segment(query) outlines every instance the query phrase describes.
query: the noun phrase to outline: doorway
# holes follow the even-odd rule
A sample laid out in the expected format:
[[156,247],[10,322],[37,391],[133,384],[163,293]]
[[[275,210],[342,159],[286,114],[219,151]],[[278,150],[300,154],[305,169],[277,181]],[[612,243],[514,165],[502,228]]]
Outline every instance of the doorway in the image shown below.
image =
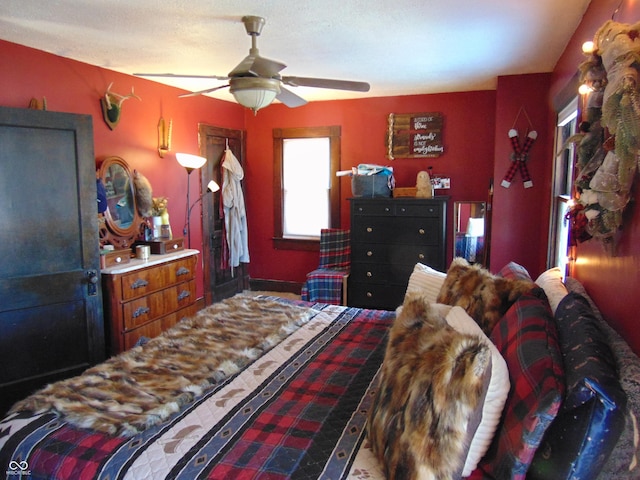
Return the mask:
[[[243,263],[234,268],[228,266],[228,255],[224,227],[224,219],[221,202],[221,190],[203,198],[203,213],[202,217],[204,294],[205,304],[209,305],[249,288],[248,265]],[[199,124],[200,154],[207,158],[207,162],[200,171],[201,188],[212,179],[222,187],[222,179],[221,164],[227,145],[244,168],[245,135],[244,131]]]

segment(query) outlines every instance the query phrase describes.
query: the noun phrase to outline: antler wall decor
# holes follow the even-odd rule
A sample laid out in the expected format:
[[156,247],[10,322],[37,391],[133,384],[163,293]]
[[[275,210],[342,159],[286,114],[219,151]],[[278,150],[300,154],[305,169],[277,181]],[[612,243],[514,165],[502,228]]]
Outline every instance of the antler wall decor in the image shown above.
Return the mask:
[[129,95],[123,95],[109,91],[114,82],[110,83],[104,96],[100,98],[101,108],[102,106],[103,118],[111,130],[114,130],[120,119],[122,103],[129,98],[135,98],[141,101],[141,98],[134,93],[133,86]]

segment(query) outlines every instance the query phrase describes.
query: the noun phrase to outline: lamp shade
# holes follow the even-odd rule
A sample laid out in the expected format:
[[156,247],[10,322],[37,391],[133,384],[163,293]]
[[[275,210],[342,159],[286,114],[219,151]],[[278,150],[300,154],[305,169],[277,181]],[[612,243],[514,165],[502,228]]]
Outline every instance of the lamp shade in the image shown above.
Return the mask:
[[220,190],[220,188],[218,184],[214,181],[212,180],[208,182],[207,186],[207,190],[211,192],[215,192],[219,190]]
[[471,237],[484,237],[484,218],[469,218],[467,227],[466,236]]
[[234,96],[238,103],[256,112],[260,109],[270,105],[280,92],[279,80],[267,78],[253,77],[239,77],[230,79],[230,91]]
[[183,153],[176,153],[176,158],[179,164],[189,171],[200,168],[206,163],[207,159],[203,157],[191,154]]

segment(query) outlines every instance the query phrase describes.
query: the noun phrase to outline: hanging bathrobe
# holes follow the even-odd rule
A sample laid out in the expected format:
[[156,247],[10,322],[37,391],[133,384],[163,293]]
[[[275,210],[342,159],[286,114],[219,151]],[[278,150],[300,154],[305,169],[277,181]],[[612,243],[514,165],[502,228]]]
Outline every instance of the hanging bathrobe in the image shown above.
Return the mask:
[[240,262],[249,263],[248,235],[245,204],[241,185],[241,181],[244,176],[244,172],[240,163],[228,147],[225,151],[222,164],[223,179],[222,190],[222,200],[224,208],[224,217],[226,233],[226,238],[229,251],[229,263],[231,267],[238,267]]

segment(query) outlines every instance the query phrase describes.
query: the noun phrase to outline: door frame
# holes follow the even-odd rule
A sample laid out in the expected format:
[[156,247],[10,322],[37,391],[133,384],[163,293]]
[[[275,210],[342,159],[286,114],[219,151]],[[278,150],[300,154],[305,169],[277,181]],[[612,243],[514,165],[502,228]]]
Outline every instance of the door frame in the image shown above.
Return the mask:
[[[218,137],[222,140],[232,139],[239,142],[240,152],[233,151],[244,168],[245,162],[246,136],[245,131],[221,127],[200,123],[198,127],[198,134],[200,155],[207,158],[207,163],[200,171],[200,194],[204,193],[202,187],[207,185],[208,181],[213,178],[222,189],[222,179],[218,172],[213,171],[213,165],[219,165],[207,157],[207,137]],[[205,305],[209,305],[217,300],[215,293],[212,289],[212,277],[215,273],[211,269],[214,259],[210,258],[213,249],[212,240],[216,226],[208,220],[215,217],[215,201],[202,199],[202,237],[203,281]],[[246,267],[241,264],[237,274],[243,277],[247,275],[245,271]]]

